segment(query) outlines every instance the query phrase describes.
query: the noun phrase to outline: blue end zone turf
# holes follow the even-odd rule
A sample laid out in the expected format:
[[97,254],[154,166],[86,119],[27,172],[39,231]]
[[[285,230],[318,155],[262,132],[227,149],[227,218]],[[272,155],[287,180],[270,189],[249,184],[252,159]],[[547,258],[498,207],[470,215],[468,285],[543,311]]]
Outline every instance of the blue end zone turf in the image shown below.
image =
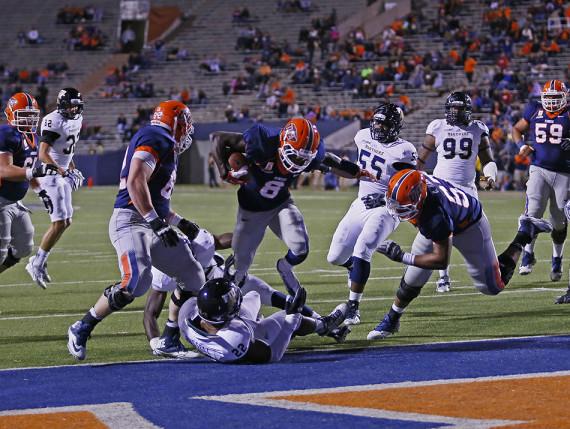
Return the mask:
[[383,347],[354,351],[287,354],[281,363],[269,365],[220,365],[201,359],[186,362],[174,361],[161,361],[141,363],[75,366],[0,371],[0,411],[6,410],[120,402],[131,402],[138,413],[154,424],[170,428],[198,428],[229,427],[233,429],[258,427],[289,428],[294,420],[295,428],[308,427],[342,428],[347,427],[402,427],[421,428],[434,427],[434,423],[388,420],[375,418],[225,403],[193,398],[199,396],[325,388],[414,381],[479,377],[561,371],[570,369],[570,335],[501,340],[451,343],[402,347]]

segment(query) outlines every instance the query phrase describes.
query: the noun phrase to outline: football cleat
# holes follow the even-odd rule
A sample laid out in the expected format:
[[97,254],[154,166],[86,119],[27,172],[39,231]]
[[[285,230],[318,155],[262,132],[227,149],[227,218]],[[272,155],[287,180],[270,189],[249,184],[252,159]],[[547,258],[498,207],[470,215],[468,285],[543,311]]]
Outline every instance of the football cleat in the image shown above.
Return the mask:
[[562,276],[562,257],[552,257],[552,266],[550,274],[550,277],[551,281],[556,282],[561,280]]
[[570,287],[565,294],[556,298],[554,303],[557,304],[570,304]]
[[360,324],[361,319],[360,318],[359,305],[359,301],[349,300],[347,304],[348,308],[348,309],[344,323],[346,325],[356,325]]
[[47,262],[46,262],[43,267],[44,280],[48,283],[51,283],[52,280],[51,277],[48,273],[47,269],[48,267]]
[[399,331],[400,321],[394,321],[390,318],[389,314],[385,314],[384,318],[382,320],[367,336],[367,340],[383,339],[389,336],[394,334]]
[[333,338],[337,343],[342,343],[346,341],[346,338],[351,331],[351,330],[350,326],[344,325],[339,328],[334,329],[329,332],[326,336]]
[[551,223],[547,220],[541,219],[526,215],[521,215],[519,218],[519,231],[529,234],[532,239],[536,238],[538,234],[546,232],[551,232],[553,228]]
[[[25,268],[28,273],[32,279],[37,285],[43,289],[47,289],[46,280],[46,274],[44,267],[38,266],[34,264],[35,256],[32,256],[29,261]],[[49,278],[49,274],[47,277]],[[52,279],[48,280],[49,281]]]
[[302,287],[300,287],[291,301],[287,300],[285,308],[286,314],[292,314],[299,313],[302,311],[306,301],[307,296],[306,289]]
[[444,276],[439,278],[436,283],[436,292],[441,293],[451,292],[450,291],[450,279],[448,276]]
[[292,265],[284,258],[280,258],[277,262],[276,267],[277,270],[280,275],[289,295],[294,296],[300,287],[300,283],[293,271]]
[[526,251],[523,251],[522,259],[521,264],[519,268],[519,274],[522,275],[526,275],[530,274],[533,270],[533,266],[536,264],[536,260],[534,254]]
[[160,337],[155,341],[151,341],[150,345],[152,349],[152,353],[157,356],[169,357],[179,359],[188,359],[193,358],[197,356],[197,354],[186,349],[180,340],[180,338],[178,335],[173,337]]
[[337,306],[329,315],[319,318],[323,325],[321,329],[315,332],[320,336],[328,335],[342,324],[346,317],[348,307],[346,303],[342,303]]
[[90,335],[91,330],[89,326],[81,321],[77,321],[68,328],[68,340],[67,347],[69,352],[75,359],[80,360],[84,360],[86,356],[86,342]]

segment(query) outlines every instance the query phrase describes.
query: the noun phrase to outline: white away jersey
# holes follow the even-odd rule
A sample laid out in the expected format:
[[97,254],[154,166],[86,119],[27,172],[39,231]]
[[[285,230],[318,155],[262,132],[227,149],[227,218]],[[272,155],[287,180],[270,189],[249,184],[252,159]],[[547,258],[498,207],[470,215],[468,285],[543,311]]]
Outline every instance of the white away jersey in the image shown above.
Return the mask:
[[253,328],[257,323],[251,315],[258,314],[261,306],[258,293],[247,293],[243,299],[239,315],[230,321],[229,324],[212,335],[205,332],[199,326],[198,317],[197,298],[190,298],[183,306],[180,312],[179,321],[180,329],[186,340],[194,346],[201,353],[218,362],[226,363],[238,360],[244,356],[255,338]]
[[[66,119],[56,110],[43,117],[41,128],[41,136],[46,136],[46,131],[58,134],[59,136],[51,145],[49,153],[56,163],[62,168],[67,170],[73,156],[75,145],[79,139],[79,136],[82,124],[82,116],[76,119]],[[40,141],[47,141],[42,139]]]
[[489,135],[489,131],[486,125],[480,121],[474,119],[468,126],[460,125],[449,125],[445,119],[436,119],[429,124],[425,133],[434,136],[437,155],[437,163],[433,173],[434,176],[462,186],[473,186],[476,173],[476,164],[481,138]]
[[399,138],[395,141],[389,144],[383,144],[371,138],[369,127],[361,130],[355,135],[354,140],[358,150],[358,162],[363,170],[364,169],[376,176],[377,182],[373,182],[365,178],[361,178],[359,189],[359,198],[370,194],[383,193],[387,190],[388,184],[391,177],[397,171],[394,167],[394,163],[404,163],[416,166],[417,152],[413,144],[405,140]]

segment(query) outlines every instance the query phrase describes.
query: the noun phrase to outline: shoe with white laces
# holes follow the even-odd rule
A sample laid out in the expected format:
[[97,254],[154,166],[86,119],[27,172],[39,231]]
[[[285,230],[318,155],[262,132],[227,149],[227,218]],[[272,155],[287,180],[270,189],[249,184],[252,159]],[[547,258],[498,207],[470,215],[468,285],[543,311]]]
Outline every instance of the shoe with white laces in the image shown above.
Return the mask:
[[277,270],[280,275],[289,295],[294,296],[300,287],[300,283],[293,271],[292,265],[284,258],[280,258],[277,262],[276,267]]
[[536,264],[536,260],[534,254],[526,251],[523,251],[522,259],[521,260],[521,264],[519,268],[519,274],[524,276],[529,274],[532,273],[534,265]]
[[358,325],[361,321],[359,307],[359,302],[354,300],[349,300],[347,303],[348,310],[344,322],[345,325]]
[[32,256],[29,260],[25,268],[28,273],[36,284],[43,289],[47,288],[45,275],[43,266],[34,265],[35,256]]
[[439,278],[436,283],[436,291],[439,293],[443,293],[450,292],[450,279],[448,276],[444,276]]
[[68,329],[68,341],[67,345],[69,353],[77,360],[84,360],[86,356],[86,342],[90,335],[91,329],[87,324],[79,320],[72,324]]
[[386,313],[381,322],[367,335],[367,339],[370,340],[383,339],[398,332],[400,324],[399,320],[395,321]]
[[346,303],[339,304],[329,315],[319,318],[322,323],[322,328],[315,332],[320,336],[324,336],[328,335],[342,324],[346,317],[348,307]]
[[187,350],[181,342],[179,335],[171,337],[169,336],[164,336],[157,338],[153,338],[150,343],[153,355],[180,359],[190,359],[199,356],[198,353]]

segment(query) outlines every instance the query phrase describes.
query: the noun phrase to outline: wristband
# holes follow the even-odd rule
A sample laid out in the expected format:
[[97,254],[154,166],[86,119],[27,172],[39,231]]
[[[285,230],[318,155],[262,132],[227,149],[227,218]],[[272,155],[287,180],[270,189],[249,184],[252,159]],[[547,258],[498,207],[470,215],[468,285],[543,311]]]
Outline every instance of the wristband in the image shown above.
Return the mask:
[[157,213],[153,208],[151,211],[144,215],[143,216],[144,219],[149,223],[158,218],[159,218],[158,214]]
[[168,222],[169,224],[173,226],[178,226],[183,217],[176,213],[172,213],[170,217],[169,215]]
[[30,180],[33,178],[33,169],[31,168],[27,168],[25,172],[26,179],[29,181]]
[[405,252],[402,258],[402,263],[403,263],[407,265],[414,265],[415,257],[415,255],[411,253],[407,252]]

